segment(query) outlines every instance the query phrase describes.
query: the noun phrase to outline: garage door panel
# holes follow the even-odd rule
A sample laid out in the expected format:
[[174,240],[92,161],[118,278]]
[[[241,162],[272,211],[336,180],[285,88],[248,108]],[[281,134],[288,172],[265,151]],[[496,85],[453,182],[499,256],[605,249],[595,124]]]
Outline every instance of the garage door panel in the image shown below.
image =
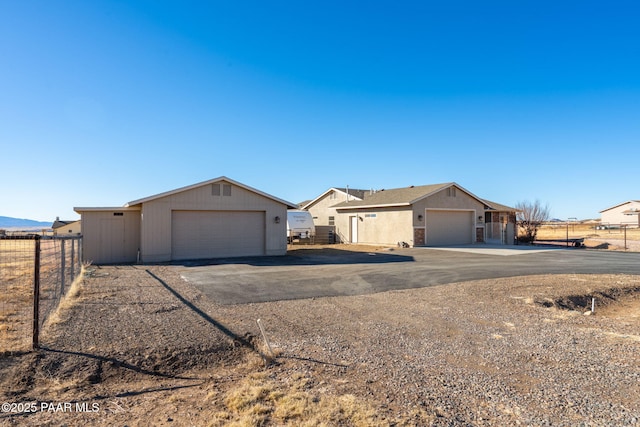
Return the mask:
[[427,222],[426,245],[430,246],[468,244],[472,243],[472,235],[473,225],[472,220],[473,216],[473,212],[469,211],[428,211],[426,217]]
[[172,211],[172,259],[176,260],[197,259],[242,256],[256,256],[265,254],[265,211]]

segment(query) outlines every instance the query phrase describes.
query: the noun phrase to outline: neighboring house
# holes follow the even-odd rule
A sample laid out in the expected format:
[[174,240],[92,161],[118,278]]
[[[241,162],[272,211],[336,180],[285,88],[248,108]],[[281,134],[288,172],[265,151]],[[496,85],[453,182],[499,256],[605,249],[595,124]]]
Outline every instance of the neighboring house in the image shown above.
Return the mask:
[[76,236],[81,234],[81,220],[61,220],[57,216],[52,225],[53,235],[56,236]]
[[305,206],[312,214],[317,225],[334,225],[338,242],[418,246],[431,246],[465,244],[481,242],[510,244],[514,242],[515,234],[516,209],[481,199],[456,183],[445,183],[377,191],[349,190],[348,201],[346,189],[331,188]]
[[601,211],[601,225],[606,227],[611,226],[622,226],[624,225],[634,227],[640,227],[640,200],[631,200],[626,202],[613,206]]
[[77,207],[73,209],[82,215],[83,250],[84,260],[98,264],[140,262],[157,262],[225,257],[273,255],[285,255],[287,248],[286,225],[287,209],[297,207],[290,203],[225,177],[214,179],[130,202],[123,207]]

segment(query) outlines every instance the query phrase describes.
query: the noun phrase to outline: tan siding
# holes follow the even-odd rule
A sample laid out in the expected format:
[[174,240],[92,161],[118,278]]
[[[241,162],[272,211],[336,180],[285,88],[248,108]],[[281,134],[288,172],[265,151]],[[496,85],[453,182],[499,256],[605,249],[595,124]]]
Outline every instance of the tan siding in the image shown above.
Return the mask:
[[638,215],[626,215],[621,212],[623,212],[632,209],[640,209],[640,203],[633,201],[632,202],[626,203],[620,206],[613,208],[601,213],[601,223],[604,225],[616,225],[625,224],[629,226],[638,226],[639,222]]
[[241,256],[254,256],[265,255],[265,216],[264,211],[182,211],[174,210],[172,221],[172,259],[177,260]]
[[55,236],[73,236],[81,234],[81,221],[75,221],[71,223],[57,228],[52,231]]
[[136,262],[140,244],[140,211],[125,211],[122,216],[114,216],[114,212],[121,211],[99,211],[95,212],[88,211],[82,212],[83,260],[97,264]]
[[[211,184],[203,186],[144,203],[142,211],[142,245],[143,261],[150,262],[167,261],[171,259],[171,211],[176,210],[247,211],[265,211],[265,255],[284,255],[286,251],[286,206],[276,201],[234,185],[231,196],[212,196]],[[276,216],[280,218],[279,224],[274,221]]]

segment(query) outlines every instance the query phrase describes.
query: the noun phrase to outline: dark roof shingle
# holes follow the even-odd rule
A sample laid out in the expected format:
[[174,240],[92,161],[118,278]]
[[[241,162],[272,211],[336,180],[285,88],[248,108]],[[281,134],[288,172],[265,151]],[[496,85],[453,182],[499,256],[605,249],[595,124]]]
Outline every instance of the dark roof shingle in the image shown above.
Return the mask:
[[344,207],[375,206],[407,205],[424,197],[454,184],[455,183],[443,183],[437,184],[418,186],[414,186],[385,190],[379,190],[365,197],[363,201],[355,201],[343,202],[333,206],[337,208]]

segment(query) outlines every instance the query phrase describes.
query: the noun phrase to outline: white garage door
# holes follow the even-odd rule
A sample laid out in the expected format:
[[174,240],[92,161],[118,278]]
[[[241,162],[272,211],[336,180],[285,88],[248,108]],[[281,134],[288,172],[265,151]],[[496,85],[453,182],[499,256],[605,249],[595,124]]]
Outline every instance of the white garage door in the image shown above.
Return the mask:
[[472,243],[472,237],[473,225],[472,220],[473,216],[473,212],[469,211],[450,211],[428,210],[426,217],[426,246],[432,246],[466,244]]
[[245,211],[172,211],[172,259],[176,260],[265,255],[265,212]]

